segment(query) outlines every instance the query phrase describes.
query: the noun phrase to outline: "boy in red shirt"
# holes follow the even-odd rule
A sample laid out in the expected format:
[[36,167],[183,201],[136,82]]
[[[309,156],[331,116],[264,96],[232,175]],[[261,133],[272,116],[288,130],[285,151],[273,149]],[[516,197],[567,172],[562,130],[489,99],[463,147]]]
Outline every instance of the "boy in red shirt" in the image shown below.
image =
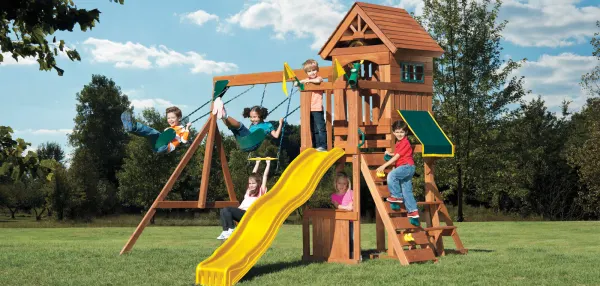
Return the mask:
[[408,213],[407,217],[414,218],[419,218],[417,204],[412,189],[412,178],[415,172],[415,167],[412,148],[407,138],[408,130],[407,124],[403,121],[397,121],[392,125],[393,135],[397,138],[394,154],[390,154],[386,150],[386,154],[394,156],[391,159],[378,168],[376,172],[383,172],[389,166],[395,163],[395,168],[388,174],[387,178],[388,188],[391,195],[387,200],[392,203],[404,203]]

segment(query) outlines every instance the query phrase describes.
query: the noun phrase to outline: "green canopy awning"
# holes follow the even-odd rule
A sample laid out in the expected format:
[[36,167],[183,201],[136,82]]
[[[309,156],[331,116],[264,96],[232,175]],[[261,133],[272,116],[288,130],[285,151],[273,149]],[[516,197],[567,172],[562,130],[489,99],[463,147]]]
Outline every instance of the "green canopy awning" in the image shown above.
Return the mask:
[[433,117],[429,111],[402,110],[398,110],[398,112],[402,118],[407,124],[412,132],[422,145],[422,157],[454,157],[454,146]]

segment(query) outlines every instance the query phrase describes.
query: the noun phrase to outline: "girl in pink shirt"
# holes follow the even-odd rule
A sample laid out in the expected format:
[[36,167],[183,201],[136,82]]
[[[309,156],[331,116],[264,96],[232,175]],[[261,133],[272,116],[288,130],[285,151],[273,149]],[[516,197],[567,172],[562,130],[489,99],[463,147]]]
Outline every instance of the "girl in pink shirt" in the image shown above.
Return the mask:
[[231,235],[234,230],[234,221],[240,222],[243,216],[247,210],[256,200],[267,192],[266,184],[270,167],[270,161],[267,159],[265,170],[262,178],[257,173],[259,165],[261,161],[256,161],[256,163],[253,172],[248,179],[248,186],[243,200],[239,207],[227,207],[220,210],[220,215],[223,231],[217,239],[222,240],[226,240]]
[[331,196],[331,200],[335,208],[344,210],[353,211],[353,192],[350,188],[350,179],[345,173],[341,172],[337,174],[335,182],[335,192]]

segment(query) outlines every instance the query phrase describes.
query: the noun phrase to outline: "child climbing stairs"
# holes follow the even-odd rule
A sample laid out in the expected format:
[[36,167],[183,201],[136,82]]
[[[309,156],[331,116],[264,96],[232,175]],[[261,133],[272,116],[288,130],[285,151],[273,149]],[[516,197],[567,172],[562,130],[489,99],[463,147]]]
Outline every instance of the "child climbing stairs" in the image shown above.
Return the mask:
[[[456,231],[456,226],[450,224],[445,226],[435,225],[432,221],[439,221],[440,216],[450,219],[442,200],[429,202],[419,202],[416,204],[424,209],[421,216],[428,223],[426,228],[418,221],[411,221],[407,216],[407,212],[403,204],[386,202],[386,198],[390,196],[385,177],[378,177],[375,170],[369,168],[379,166],[378,162],[369,162],[368,158],[373,158],[373,156],[366,156],[362,155],[361,166],[361,171],[366,181],[376,206],[377,211],[379,215],[387,233],[389,249],[387,257],[398,259],[402,265],[408,265],[409,263],[429,261],[437,261],[436,255],[443,255],[443,251],[442,236],[452,236],[459,252],[466,253],[464,248]],[[441,215],[439,213],[446,211]]]

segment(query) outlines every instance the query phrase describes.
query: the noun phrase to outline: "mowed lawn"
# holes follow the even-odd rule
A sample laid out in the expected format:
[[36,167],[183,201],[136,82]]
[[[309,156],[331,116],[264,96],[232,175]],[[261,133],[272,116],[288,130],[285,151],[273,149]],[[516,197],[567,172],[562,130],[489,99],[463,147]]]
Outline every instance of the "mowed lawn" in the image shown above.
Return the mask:
[[[239,284],[244,285],[461,285],[469,284],[488,285],[600,285],[600,222],[472,222],[459,224],[459,233],[464,244],[469,250],[468,255],[446,255],[437,263],[414,264],[403,268],[396,260],[364,260],[360,265],[305,263],[301,261],[302,245],[300,225],[284,225],[271,247]],[[193,285],[196,265],[210,255],[219,244],[215,238],[220,232],[220,227],[147,227],[130,254],[119,256],[119,252],[135,228],[91,228],[0,228],[0,285]],[[362,229],[363,251],[375,248],[374,224],[364,224]],[[453,244],[447,239],[447,246],[453,249]]]

